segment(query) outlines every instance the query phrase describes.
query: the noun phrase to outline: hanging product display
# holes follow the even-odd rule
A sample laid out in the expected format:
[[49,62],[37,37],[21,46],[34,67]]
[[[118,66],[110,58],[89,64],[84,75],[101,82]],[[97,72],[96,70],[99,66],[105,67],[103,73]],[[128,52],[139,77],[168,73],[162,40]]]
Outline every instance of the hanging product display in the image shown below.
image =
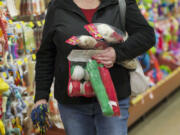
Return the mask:
[[8,35],[9,51],[13,54],[13,58],[18,59],[16,58],[21,57],[25,55],[25,54],[29,54],[36,53],[40,46],[40,43],[42,36],[43,25],[42,22],[38,21],[34,23],[32,22],[12,22],[12,23],[8,25],[8,27],[7,31]]
[[[41,121],[39,126],[34,124],[34,127],[39,127],[38,131],[33,129],[33,124],[31,118],[31,113],[33,108],[34,82],[34,73],[35,61],[36,57],[35,54],[40,46],[41,36],[42,38],[42,32],[44,21],[39,20],[32,22],[16,21],[12,21],[10,17],[4,15],[8,15],[3,8],[1,12],[0,23],[0,27],[1,29],[0,34],[1,40],[0,53],[2,60],[0,67],[0,75],[1,79],[0,88],[1,92],[0,97],[0,113],[2,120],[0,124],[1,128],[1,134],[12,134],[21,135],[23,134],[28,135],[36,133],[41,133],[42,135],[45,131],[45,127]],[[24,17],[25,16],[36,16],[40,15],[45,11],[44,0],[34,1],[34,9],[32,6],[31,1],[23,1],[17,0],[13,1],[7,0],[6,3],[8,8],[9,14],[13,17],[19,17],[22,13]],[[28,3],[27,7],[22,7],[24,2]],[[58,127],[63,127],[58,123],[55,124]],[[55,105],[54,101],[51,105]]]
[[11,16],[12,17],[14,17],[20,15],[20,11],[18,10],[16,4],[16,0],[6,0],[7,6],[9,13]]
[[10,16],[14,18],[15,17],[25,17],[23,16],[35,17],[43,14],[44,13],[45,13],[46,8],[45,1],[43,0],[6,0],[7,7],[9,12]]
[[7,27],[7,22],[5,18],[5,11],[4,13],[2,9],[0,9],[0,57],[2,60],[4,52],[7,51],[8,47],[8,40],[6,31]]

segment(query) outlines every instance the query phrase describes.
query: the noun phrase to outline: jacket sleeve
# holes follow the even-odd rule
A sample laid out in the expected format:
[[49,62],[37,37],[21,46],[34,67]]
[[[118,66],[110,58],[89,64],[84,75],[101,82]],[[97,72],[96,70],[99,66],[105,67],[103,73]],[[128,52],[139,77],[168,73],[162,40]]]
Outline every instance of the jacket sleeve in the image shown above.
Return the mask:
[[51,85],[53,80],[54,74],[54,68],[56,53],[56,48],[54,44],[53,43],[53,35],[55,31],[53,24],[54,12],[53,6],[50,4],[48,7],[47,15],[46,15],[44,28],[43,31],[43,35],[41,44],[40,48],[37,53],[36,65],[35,70],[35,83],[36,87],[35,98],[35,102],[41,99],[45,99],[48,101],[50,90]]
[[126,0],[127,7],[126,12],[126,30],[129,36],[127,40],[123,43],[120,45],[115,45],[111,46],[115,49],[116,55],[116,62],[121,62],[125,60],[129,60],[134,58],[144,53],[149,49],[155,44],[155,34],[153,28],[149,26],[148,22],[145,19],[141,13],[135,0]]

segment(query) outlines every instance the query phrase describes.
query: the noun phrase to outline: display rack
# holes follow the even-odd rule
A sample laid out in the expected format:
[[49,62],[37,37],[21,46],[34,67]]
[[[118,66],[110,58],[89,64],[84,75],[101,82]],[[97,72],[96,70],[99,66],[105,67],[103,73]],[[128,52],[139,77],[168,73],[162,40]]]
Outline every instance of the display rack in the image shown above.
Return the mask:
[[179,67],[171,74],[166,78],[158,83],[158,84],[147,91],[148,92],[143,95],[140,95],[140,96],[136,98],[131,101],[132,104],[134,103],[135,104],[130,106],[130,107],[129,111],[130,115],[129,119],[128,124],[129,127],[134,124],[134,123],[151,109],[174,91],[180,86],[180,67]]

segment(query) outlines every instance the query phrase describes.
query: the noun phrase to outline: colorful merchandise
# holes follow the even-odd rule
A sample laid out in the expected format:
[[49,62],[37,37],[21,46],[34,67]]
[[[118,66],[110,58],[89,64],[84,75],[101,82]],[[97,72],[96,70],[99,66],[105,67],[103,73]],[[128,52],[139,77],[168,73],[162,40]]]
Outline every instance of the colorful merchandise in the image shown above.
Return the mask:
[[48,118],[48,113],[49,111],[47,105],[43,105],[43,104],[37,107],[37,108],[32,111],[31,116],[32,122],[33,120],[34,129],[36,129],[40,130],[40,134],[43,135],[45,135],[46,131],[50,126],[51,128],[51,124]]

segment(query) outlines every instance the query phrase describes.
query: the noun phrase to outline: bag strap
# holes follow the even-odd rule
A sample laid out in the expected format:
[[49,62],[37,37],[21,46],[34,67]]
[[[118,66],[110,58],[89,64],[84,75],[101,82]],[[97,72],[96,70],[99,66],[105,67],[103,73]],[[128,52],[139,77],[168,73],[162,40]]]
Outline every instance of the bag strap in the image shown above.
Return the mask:
[[121,25],[120,23],[122,31],[125,33],[126,33],[125,25],[126,23],[126,1],[124,0],[119,0],[119,5],[120,13],[120,17]]

